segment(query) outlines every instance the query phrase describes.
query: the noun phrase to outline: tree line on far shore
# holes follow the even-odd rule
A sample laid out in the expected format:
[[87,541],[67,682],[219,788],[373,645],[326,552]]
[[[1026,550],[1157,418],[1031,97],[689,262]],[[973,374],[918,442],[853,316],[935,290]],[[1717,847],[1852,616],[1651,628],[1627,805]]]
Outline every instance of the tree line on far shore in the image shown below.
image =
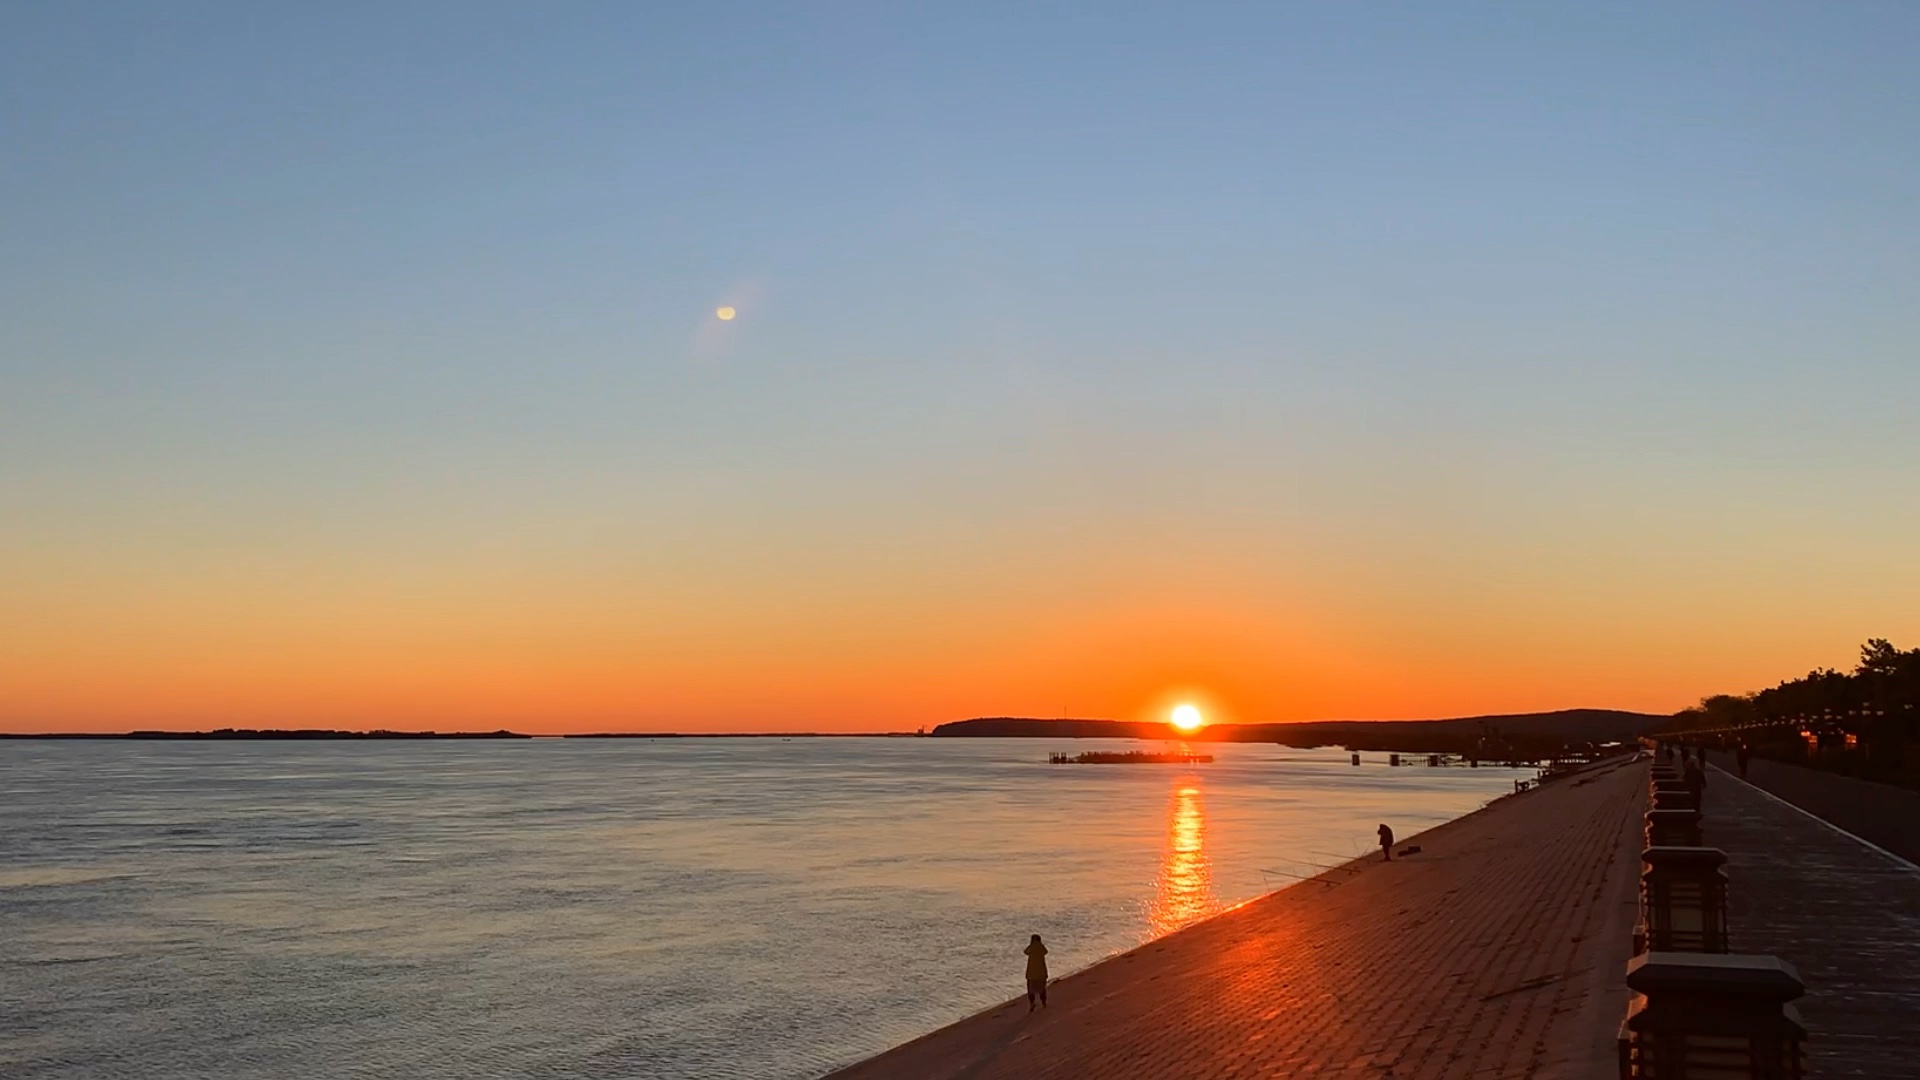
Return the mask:
[[1884,720],[1904,721],[1920,707],[1920,648],[1902,651],[1885,638],[1873,638],[1861,646],[1859,662],[1851,673],[1824,667],[1766,689],[1742,695],[1719,694],[1704,698],[1699,705],[1677,713],[1667,730],[1707,730],[1733,728],[1766,723],[1832,723],[1851,730],[1864,729]]
[[1724,747],[1745,744],[1754,754],[1885,782],[1920,787],[1920,649],[1901,650],[1885,639],[1874,638],[1862,645],[1859,662],[1850,673],[1823,667],[1770,688],[1743,695],[1714,695],[1676,715],[1661,731]]

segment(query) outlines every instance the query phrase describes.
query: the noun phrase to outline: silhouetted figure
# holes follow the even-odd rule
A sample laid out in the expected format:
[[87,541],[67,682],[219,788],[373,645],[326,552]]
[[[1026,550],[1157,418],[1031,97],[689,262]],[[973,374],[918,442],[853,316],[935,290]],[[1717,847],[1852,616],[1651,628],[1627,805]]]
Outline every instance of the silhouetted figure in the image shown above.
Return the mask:
[[1704,768],[1697,757],[1686,762],[1684,773],[1684,782],[1692,797],[1696,809],[1704,809],[1703,796],[1706,779]]
[[1047,991],[1048,971],[1045,958],[1048,951],[1039,934],[1033,934],[1024,952],[1027,957],[1026,974],[1027,996],[1031,1013],[1037,1005],[1045,1006],[1047,1002]]
[[1389,826],[1383,823],[1378,826],[1379,843],[1383,853],[1383,861],[1391,861],[1392,849],[1394,841],[1394,834]]
[[1739,775],[1742,779],[1746,779],[1751,753],[1750,748],[1743,742],[1736,748],[1736,758]]

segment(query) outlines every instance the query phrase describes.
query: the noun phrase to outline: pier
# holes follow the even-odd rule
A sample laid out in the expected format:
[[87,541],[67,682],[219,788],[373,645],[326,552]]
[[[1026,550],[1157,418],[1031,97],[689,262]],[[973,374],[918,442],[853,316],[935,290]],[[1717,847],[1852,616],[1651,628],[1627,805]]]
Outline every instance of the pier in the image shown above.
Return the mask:
[[[1050,1008],[1031,1014],[1018,998],[832,1074],[832,1080],[1169,1080],[1250,1077],[1371,1077],[1416,1080],[1484,1078],[1609,1080],[1621,1075],[1621,1023],[1630,999],[1625,974],[1636,943],[1649,764],[1621,758],[1561,777],[1414,837],[1420,854],[1392,861],[1359,859],[1054,982]],[[1920,1078],[1920,869],[1716,768],[1704,797],[1704,842],[1726,852],[1729,950],[1769,955],[1795,967],[1807,990],[1796,1004],[1805,1027],[1806,1075],[1810,1080]]]

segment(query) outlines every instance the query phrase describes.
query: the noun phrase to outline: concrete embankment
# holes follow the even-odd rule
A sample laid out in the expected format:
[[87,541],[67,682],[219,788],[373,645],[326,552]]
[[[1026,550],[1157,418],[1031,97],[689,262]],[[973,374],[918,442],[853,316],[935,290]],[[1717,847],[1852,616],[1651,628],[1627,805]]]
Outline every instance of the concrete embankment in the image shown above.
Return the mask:
[[1618,759],[1415,836],[1420,853],[1391,862],[1358,860],[1055,982],[1049,1009],[1030,1015],[1022,997],[833,1074],[835,1080],[1040,1080],[1373,1076],[1413,1080],[1447,1077],[1607,1077],[1615,1074],[1614,1037],[1625,1002],[1624,970],[1635,920],[1647,768]]

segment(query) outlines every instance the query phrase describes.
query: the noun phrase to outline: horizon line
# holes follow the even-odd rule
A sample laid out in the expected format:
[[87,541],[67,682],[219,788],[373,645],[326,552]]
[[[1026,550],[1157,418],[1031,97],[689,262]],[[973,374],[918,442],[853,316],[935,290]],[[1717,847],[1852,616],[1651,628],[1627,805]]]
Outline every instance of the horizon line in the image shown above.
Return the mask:
[[[940,727],[977,721],[1025,721],[1047,723],[1089,723],[1172,727],[1164,721],[1079,717],[1041,717],[1002,715],[969,717],[911,730],[833,731],[788,730],[752,731],[624,731],[526,732],[509,729],[443,731],[432,729],[289,727],[231,727],[187,729],[138,728],[120,731],[76,731],[0,732],[0,739],[183,739],[204,738],[265,739],[279,736],[284,741],[330,738],[409,739],[762,738],[899,738],[928,737]],[[1335,724],[1443,723],[1452,721],[1541,716],[1580,712],[1624,713],[1660,718],[1674,714],[1594,707],[1573,707],[1540,711],[1413,719],[1371,718],[1325,718],[1308,720],[1254,721],[1209,723],[1204,730]]]

